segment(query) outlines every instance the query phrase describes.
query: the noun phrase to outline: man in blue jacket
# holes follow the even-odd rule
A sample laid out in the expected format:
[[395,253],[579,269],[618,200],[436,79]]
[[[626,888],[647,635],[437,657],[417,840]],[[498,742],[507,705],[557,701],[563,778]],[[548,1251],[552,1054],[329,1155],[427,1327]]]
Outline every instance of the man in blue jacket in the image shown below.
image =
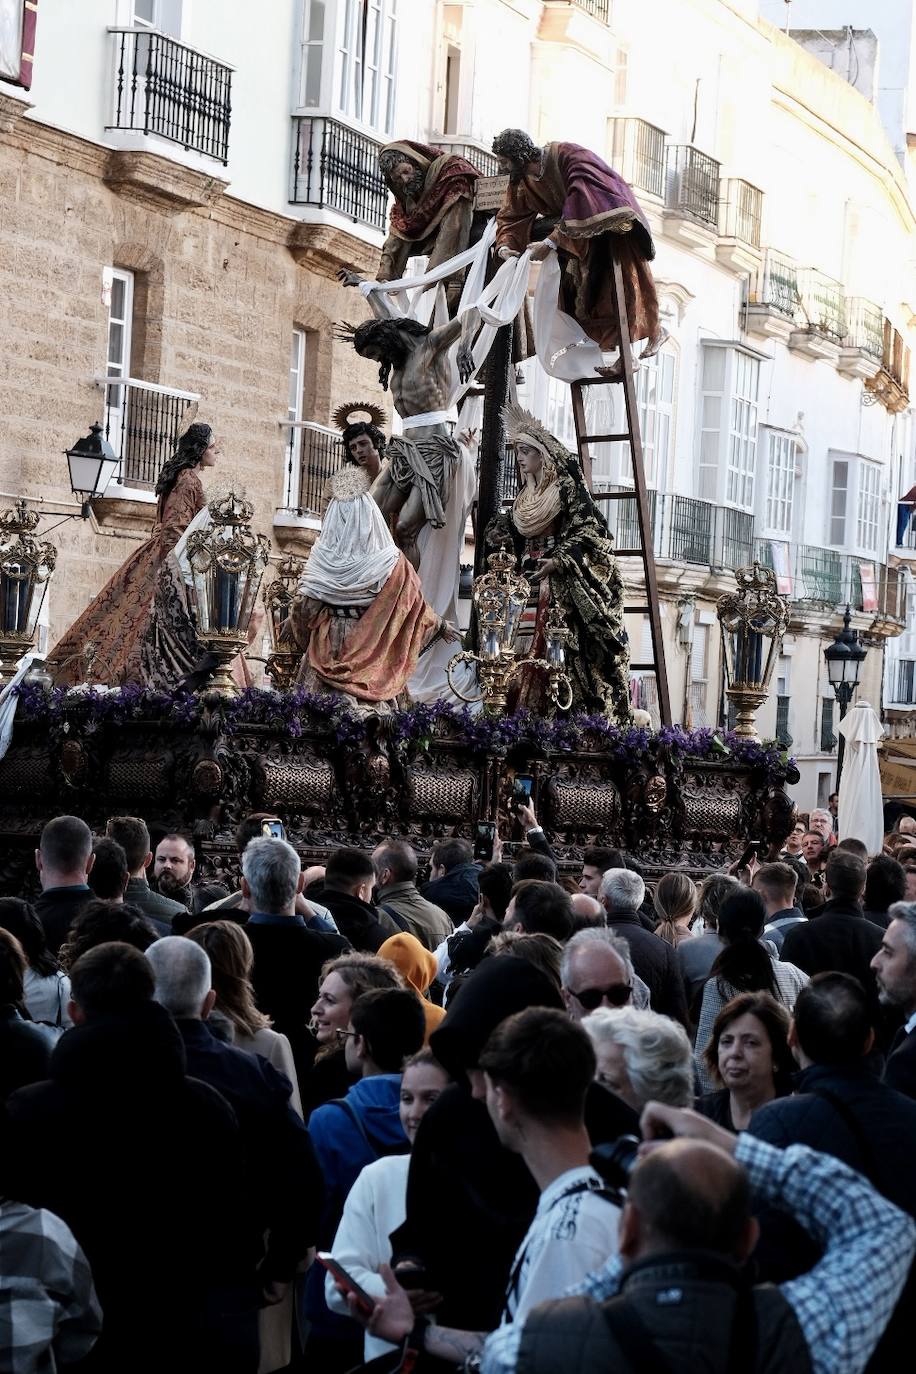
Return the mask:
[[[748,1133],[779,1147],[800,1143],[841,1160],[865,1176],[882,1195],[916,1219],[916,1176],[910,1166],[916,1146],[916,1103],[877,1078],[867,1058],[874,1041],[868,995],[857,979],[840,971],[817,974],[798,995],[788,1040],[800,1069],[794,1095],[774,1100],[753,1114]],[[784,1214],[766,1212],[761,1218],[762,1239],[756,1257],[764,1277],[780,1283],[810,1268],[817,1258],[818,1248],[794,1223],[788,1223]],[[867,1366],[869,1374],[896,1369],[895,1351],[911,1347],[916,1335],[916,1277],[911,1273],[886,1332]]]
[[[339,1033],[344,1040],[347,1068],[360,1078],[344,1098],[334,1100],[314,1110],[309,1120],[309,1132],[325,1181],[326,1199],[320,1230],[319,1248],[330,1249],[347,1195],[364,1166],[384,1155],[406,1153],[409,1147],[400,1122],[400,1087],[402,1062],[422,1046],[425,1035],[425,1020],[420,1000],[412,989],[378,989],[365,993],[353,1003],[349,1028]],[[324,1299],[324,1271],[315,1264],[308,1276],[305,1307],[311,1326],[305,1354],[308,1367],[330,1374],[348,1369],[362,1361],[362,1329],[350,1319],[330,1313]]]

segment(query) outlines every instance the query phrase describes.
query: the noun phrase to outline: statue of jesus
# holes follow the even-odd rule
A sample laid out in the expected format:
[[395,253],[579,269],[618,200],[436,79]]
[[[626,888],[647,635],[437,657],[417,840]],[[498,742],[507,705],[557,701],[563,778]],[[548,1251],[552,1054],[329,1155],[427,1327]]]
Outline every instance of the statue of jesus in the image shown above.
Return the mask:
[[[390,438],[387,447],[388,462],[374,483],[373,494],[386,519],[396,515],[395,538],[415,568],[419,566],[418,535],[427,523],[435,529],[445,525],[446,509],[460,451],[446,424],[452,379],[449,351],[454,343],[479,322],[478,312],[473,310],[435,329],[411,319],[387,318],[339,328],[339,336],[351,341],[359,355],[379,363],[379,382],[385,391],[390,383],[394,404],[407,433]],[[347,286],[359,285],[361,280],[356,273],[341,271],[337,276]]]

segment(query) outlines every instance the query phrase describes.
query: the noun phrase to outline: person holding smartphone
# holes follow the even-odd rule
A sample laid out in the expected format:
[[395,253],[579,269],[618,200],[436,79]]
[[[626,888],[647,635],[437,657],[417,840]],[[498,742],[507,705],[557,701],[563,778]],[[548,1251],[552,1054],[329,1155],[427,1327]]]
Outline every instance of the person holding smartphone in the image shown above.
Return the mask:
[[[348,1194],[331,1251],[335,1261],[373,1302],[385,1295],[385,1285],[378,1271],[392,1256],[390,1233],[405,1222],[409,1154],[387,1155],[365,1166]],[[430,1049],[422,1049],[404,1062],[400,1090],[400,1120],[411,1149],[425,1112],[447,1086],[450,1078]],[[438,1304],[439,1294],[426,1291],[426,1272],[417,1268],[400,1273],[402,1286],[408,1289],[414,1312],[433,1311]],[[346,1285],[341,1284],[330,1269],[325,1280],[325,1297],[330,1310],[349,1317]],[[366,1332],[364,1355],[366,1362],[393,1349],[390,1343]]]

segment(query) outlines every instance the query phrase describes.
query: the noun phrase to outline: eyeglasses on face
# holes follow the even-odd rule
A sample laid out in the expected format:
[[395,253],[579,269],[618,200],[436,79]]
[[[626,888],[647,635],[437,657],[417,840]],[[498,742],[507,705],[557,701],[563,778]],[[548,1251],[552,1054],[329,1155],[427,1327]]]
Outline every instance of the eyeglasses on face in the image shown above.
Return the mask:
[[336,1036],[339,1042],[344,1043],[348,1037],[355,1037],[358,1033],[354,1030],[338,1028],[336,1031]]
[[616,983],[602,988],[596,987],[589,987],[578,990],[567,989],[586,1011],[592,1011],[599,1007],[602,1001],[606,999],[612,1006],[621,1007],[629,1002],[632,992],[632,986],[628,983]]

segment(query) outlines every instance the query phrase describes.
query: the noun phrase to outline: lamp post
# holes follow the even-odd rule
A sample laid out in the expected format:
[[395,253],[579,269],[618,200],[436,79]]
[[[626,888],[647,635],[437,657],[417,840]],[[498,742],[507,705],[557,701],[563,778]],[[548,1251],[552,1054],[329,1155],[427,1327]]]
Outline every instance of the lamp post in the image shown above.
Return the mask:
[[111,446],[102,434],[102,426],[98,423],[93,423],[87,436],[78,440],[71,448],[65,451],[68,462],[72,492],[81,500],[81,518],[88,519],[92,500],[103,495],[120,462]]
[[[844,718],[859,682],[862,665],[867,655],[867,649],[860,642],[858,632],[851,629],[850,622],[851,618],[850,607],[847,603],[843,619],[843,628],[832,643],[824,651],[824,657],[827,667],[829,681],[839,705],[840,723]],[[840,731],[837,758],[836,788],[838,790],[843,767],[845,739]]]
[[[19,500],[14,507],[0,513],[0,655],[11,662],[6,667],[15,671],[15,662],[33,646],[38,619],[50,579],[56,564],[57,550],[51,543],[35,540],[32,536],[40,517],[37,511],[28,509],[24,500]],[[0,672],[4,666],[0,659]]]
[[[529,580],[515,571],[515,557],[510,548],[503,546],[487,556],[487,571],[473,581],[473,601],[477,617],[479,653],[460,652],[450,660],[447,669],[449,683],[456,695],[466,702],[483,701],[484,709],[491,712],[505,712],[510,684],[526,670],[539,668],[547,671],[549,700],[560,710],[568,710],[572,704],[572,686],[565,669],[565,646],[570,634],[561,621],[556,607],[551,607],[548,613],[546,632],[546,659],[516,656],[514,642],[530,592]],[[453,670],[461,663],[476,665],[481,691],[476,697],[464,694],[453,677]]]
[[755,562],[752,566],[736,569],[735,574],[738,590],[720,597],[717,604],[717,615],[720,623],[726,679],[726,693],[736,705],[735,734],[750,739],[758,739],[755,716],[765,699],[789,620],[788,604],[785,598],[777,594],[775,573]]
[[187,543],[187,558],[192,572],[191,595],[196,611],[198,635],[216,659],[211,681],[202,691],[233,697],[238,691],[231,677],[230,665],[247,643],[248,626],[261,580],[269,559],[269,545],[262,536],[255,536],[250,527],[254,507],[233,493],[208,505],[210,524],[190,534]]

